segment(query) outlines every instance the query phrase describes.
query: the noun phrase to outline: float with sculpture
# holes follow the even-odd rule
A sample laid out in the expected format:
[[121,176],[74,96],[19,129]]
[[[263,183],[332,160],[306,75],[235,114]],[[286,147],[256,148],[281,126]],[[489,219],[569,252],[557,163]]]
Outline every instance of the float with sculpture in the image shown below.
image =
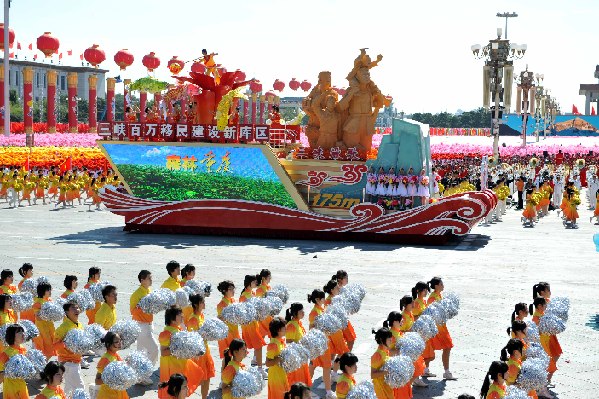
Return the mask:
[[[130,128],[112,130],[98,143],[123,182],[126,193],[107,186],[100,195],[110,211],[125,216],[125,231],[188,233],[340,240],[359,240],[437,244],[465,234],[496,206],[497,197],[489,190],[451,196],[401,212],[386,212],[381,206],[365,201],[366,173],[371,167],[424,169],[430,173],[430,145],[428,139],[428,126],[412,121],[395,119],[391,134],[384,136],[375,159],[370,159],[374,126],[379,109],[389,102],[370,77],[370,70],[382,60],[382,55],[373,62],[363,48],[347,78],[349,87],[342,96],[331,85],[331,72],[320,72],[317,84],[303,101],[302,107],[309,118],[306,132],[311,148],[302,148],[294,133],[280,117],[277,108],[272,109],[268,125],[240,124],[234,118],[238,99],[245,97],[241,89],[250,82],[238,72],[214,71],[212,66],[201,72],[191,72],[189,77],[175,77],[182,83],[193,86],[193,120],[182,124],[157,123],[148,131],[147,123],[133,134]],[[186,85],[171,92],[171,98],[190,92]]]

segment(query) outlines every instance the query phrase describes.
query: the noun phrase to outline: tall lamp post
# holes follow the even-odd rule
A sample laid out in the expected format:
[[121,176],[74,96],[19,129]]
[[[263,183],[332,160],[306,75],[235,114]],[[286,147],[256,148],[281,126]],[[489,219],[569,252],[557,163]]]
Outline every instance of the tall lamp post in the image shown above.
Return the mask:
[[10,100],[9,102],[10,95],[9,78],[10,74],[9,59],[9,12],[11,0],[4,0],[4,35],[3,42],[5,47],[4,49],[3,64],[5,76],[4,81],[4,132],[5,136],[10,136]]
[[535,82],[533,78],[533,72],[529,71],[527,66],[526,70],[521,72],[519,77],[516,79],[517,87],[516,113],[520,115],[522,120],[522,147],[526,147],[526,141],[528,118],[529,113],[534,113],[535,107]]
[[542,106],[545,90],[542,84],[544,78],[544,74],[535,74],[535,78],[536,86],[534,94],[535,106],[534,110],[535,126],[535,138],[538,143],[539,137],[540,132],[539,128],[543,117],[543,110]]
[[[493,149],[493,154],[496,161],[499,156],[499,126],[503,111],[509,112],[511,105],[511,95],[513,79],[513,60],[523,58],[527,48],[525,44],[519,45],[514,43],[510,43],[508,39],[502,39],[502,28],[497,28],[497,38],[490,40],[488,44],[484,47],[479,44],[471,46],[474,57],[478,59],[485,59],[485,64],[483,68],[483,108],[492,110],[492,134],[494,138]],[[493,96],[494,106],[490,108],[490,96]]]
[[505,39],[509,38],[507,37],[508,29],[507,30],[508,24],[508,19],[518,17],[518,14],[515,12],[509,13],[511,12],[506,12],[502,13],[497,13],[496,16],[501,18],[505,18]]

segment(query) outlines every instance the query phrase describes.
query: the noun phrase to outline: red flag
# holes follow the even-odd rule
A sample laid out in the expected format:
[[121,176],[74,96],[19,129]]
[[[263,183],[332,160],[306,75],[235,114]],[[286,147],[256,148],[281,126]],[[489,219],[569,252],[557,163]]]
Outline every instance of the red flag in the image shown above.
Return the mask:
[[28,154],[24,168],[27,171],[31,170],[30,169],[30,159]]
[[596,111],[593,105],[591,112],[591,115],[594,116],[596,116]]
[[63,58],[63,53],[60,53],[59,56],[59,60]]
[[73,55],[73,51],[72,50],[68,50],[67,53],[68,56],[72,56]]
[[63,174],[72,169],[72,158],[69,156],[65,162],[60,165],[60,169],[62,175]]
[[19,42],[17,42],[17,49],[20,50],[21,50],[21,43]]
[[580,114],[576,106],[574,105],[572,105],[572,114],[576,115],[580,115]]
[[30,51],[31,50],[33,49],[32,44],[31,42],[28,47]]
[[83,61],[84,57],[84,55],[82,54],[80,54],[80,60]]
[[37,60],[38,55],[36,54],[34,54],[33,59],[34,61]]
[[9,53],[9,58],[14,58],[14,54],[15,56],[14,52],[10,52],[12,53]]

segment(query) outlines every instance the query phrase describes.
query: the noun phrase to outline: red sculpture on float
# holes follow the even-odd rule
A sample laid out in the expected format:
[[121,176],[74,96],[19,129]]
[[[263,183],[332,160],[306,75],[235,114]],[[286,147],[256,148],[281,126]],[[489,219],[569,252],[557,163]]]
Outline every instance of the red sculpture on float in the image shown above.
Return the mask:
[[202,74],[204,74],[206,71],[206,66],[201,62],[197,61],[192,64],[191,71],[195,73]]
[[174,56],[168,61],[167,66],[170,72],[176,75],[184,68],[185,63],[181,60],[178,59],[177,56]]
[[[0,22],[0,50],[4,50],[4,24]],[[13,29],[9,28],[9,48],[12,48],[15,38],[15,34]]]
[[148,72],[152,72],[159,67],[160,63],[160,58],[156,57],[154,52],[150,52],[149,54],[145,55],[142,59],[142,63],[148,70]]
[[44,34],[37,38],[36,45],[37,43],[37,49],[44,53],[47,59],[54,54],[56,54],[59,48],[60,44],[59,40],[56,37],[52,36],[51,32],[45,32]]
[[273,88],[278,91],[280,92],[281,91],[285,88],[285,83],[281,81],[278,79],[277,78],[273,84]]
[[84,51],[84,57],[87,62],[93,66],[97,68],[99,64],[105,61],[106,57],[105,52],[99,48],[99,45],[95,44],[88,48]]
[[246,74],[240,70],[238,68],[235,72],[237,75],[237,79],[240,81],[244,81],[246,78]]
[[294,91],[296,91],[299,87],[300,89],[300,82],[298,82],[295,78],[291,78],[293,79],[289,82],[289,88],[290,88]]
[[122,49],[115,54],[114,59],[115,63],[120,67],[120,70],[124,71],[128,67],[132,65],[134,61],[134,57],[132,53],[131,53],[126,49]]
[[312,87],[312,84],[306,80],[303,80],[300,85],[301,89],[306,92]]

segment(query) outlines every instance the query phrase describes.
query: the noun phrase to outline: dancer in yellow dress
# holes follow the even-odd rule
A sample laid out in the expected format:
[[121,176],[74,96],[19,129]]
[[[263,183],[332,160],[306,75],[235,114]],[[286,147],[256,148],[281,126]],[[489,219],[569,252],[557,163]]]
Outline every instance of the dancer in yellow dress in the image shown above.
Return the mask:
[[[267,345],[260,333],[259,324],[257,321],[253,321],[247,324],[241,325],[241,336],[247,346],[248,350],[253,349],[254,353],[254,357],[256,360],[256,364],[261,371],[264,377],[266,377],[266,371],[264,371],[262,367],[263,363],[262,348]],[[255,296],[254,291],[257,285],[257,275],[246,275],[244,279],[244,289],[239,298],[239,302],[244,302],[254,297]]]
[[[453,342],[447,327],[446,325],[438,325],[438,334],[430,340],[434,350],[442,350],[442,361],[444,369],[443,379],[448,380],[453,380],[455,379],[449,369],[450,356],[453,346]],[[429,305],[442,299],[442,292],[444,288],[443,280],[439,277],[433,277],[428,283],[429,287],[432,291],[427,300],[428,304]]]
[[286,346],[285,339],[286,327],[286,323],[284,319],[280,317],[275,317],[271,322],[269,327],[272,338],[267,347],[266,362],[268,369],[268,399],[277,399],[282,397],[290,388],[286,373],[281,365],[281,352]]
[[[195,278],[196,270],[195,266],[192,264],[186,264],[180,271],[181,275],[180,286],[184,287],[187,282]],[[192,306],[187,306],[182,308],[184,320],[184,322],[186,325],[188,320],[193,312]]]
[[[206,399],[209,392],[210,379],[215,377],[215,370],[214,361],[211,355],[210,349],[207,341],[204,341],[206,350],[205,354],[195,359],[194,360],[198,367],[204,371],[204,377],[200,384],[202,399]],[[197,331],[204,324],[205,318],[204,314],[205,306],[205,302],[204,297],[198,294],[194,294],[189,297],[193,310],[192,314],[188,321],[187,326],[188,331]]]
[[[224,352],[224,362],[225,366],[221,374],[222,392],[222,399],[233,399],[231,391],[232,387],[232,383],[239,369],[245,369],[246,367],[242,362],[245,357],[247,356],[248,352],[245,342],[241,339],[235,337],[230,343],[228,347]],[[244,399],[243,397],[238,399]]]
[[47,359],[56,354],[54,349],[55,331],[54,322],[43,320],[37,316],[43,304],[52,301],[51,296],[52,288],[50,284],[46,283],[42,283],[37,286],[37,298],[35,298],[33,308],[35,315],[35,324],[39,331],[39,335],[33,339],[33,341],[35,348],[43,352]]
[[378,345],[377,349],[371,357],[371,377],[376,395],[377,399],[394,399],[394,390],[386,383],[385,378],[387,371],[381,370],[391,355],[396,353],[391,350],[393,339],[391,331],[387,328],[383,327],[376,331],[375,336],[375,340]]
[[74,293],[78,286],[78,280],[77,276],[73,275],[66,275],[64,279],[63,284],[65,288],[65,291],[61,294],[60,298],[67,299],[70,295]]
[[[12,299],[10,295],[6,294],[0,294],[0,326],[8,324],[12,324],[17,322],[17,317],[16,313],[12,309]],[[5,348],[4,344],[0,340],[0,354]]]
[[357,370],[358,357],[351,352],[347,352],[342,355],[338,360],[342,373],[337,382],[335,392],[338,399],[345,399],[347,395],[354,387],[356,383],[354,376]]
[[[20,291],[22,286],[25,281],[33,277],[33,267],[31,263],[24,263],[19,269],[18,271],[22,278],[22,279],[18,284],[18,290]],[[19,318],[23,320],[28,320],[35,323],[35,314],[32,308],[28,310],[20,311]]]
[[29,399],[29,395],[26,382],[22,379],[10,378],[5,378],[4,373],[7,362],[14,356],[18,354],[25,355],[27,351],[23,345],[25,341],[25,335],[23,327],[17,324],[13,324],[7,328],[5,338],[7,345],[0,354],[0,384],[3,384],[3,399]]
[[109,331],[102,340],[106,348],[106,353],[103,354],[98,363],[97,368],[97,372],[95,380],[96,385],[100,386],[96,399],[128,399],[129,397],[126,390],[117,390],[111,388],[102,381],[102,373],[108,364],[117,361],[122,361],[122,359],[117,352],[121,349],[121,338],[118,334]]
[[219,53],[208,53],[206,49],[202,49],[202,62],[206,68],[205,75],[212,75],[217,86],[220,82],[220,75],[213,57]]
[[9,295],[17,293],[17,287],[13,284],[14,280],[14,276],[13,272],[9,269],[3,269],[0,273],[0,293],[9,294]]
[[[298,343],[305,334],[306,331],[303,325],[302,320],[305,314],[303,305],[300,303],[292,303],[289,309],[286,310],[285,320],[287,321],[286,330],[286,343]],[[287,374],[288,380],[291,385],[300,382],[308,386],[312,386],[312,381],[310,371],[309,364],[305,363],[298,369]]]
[[[330,344],[324,354],[313,360],[310,366],[310,371],[312,376],[316,367],[321,367],[323,375],[322,377],[326,392],[328,398],[333,398],[334,394],[331,388],[331,368],[332,364]],[[316,318],[325,312],[325,294],[323,290],[315,289],[307,296],[308,302],[315,304],[309,314],[309,327],[310,329],[314,328],[314,323]]]
[[[272,278],[271,272],[267,269],[262,269],[258,275],[258,283],[259,285],[256,289],[255,296],[261,298],[265,297],[267,292],[271,290],[270,282]],[[260,330],[262,337],[268,336],[270,339],[269,326],[271,319],[272,321],[272,316],[269,316],[263,320],[259,322]]]
[[64,389],[67,395],[71,394],[73,390],[80,388],[84,389],[85,387],[81,374],[82,355],[74,353],[66,347],[64,340],[69,331],[73,329],[83,330],[83,324],[79,322],[79,316],[81,311],[78,304],[68,302],[62,306],[66,316],[60,326],[56,329],[55,334],[54,349],[56,350],[59,362],[64,365],[65,369],[64,375],[65,385]]
[[67,399],[66,393],[62,388],[63,376],[65,372],[65,367],[60,363],[56,361],[49,361],[41,374],[42,379],[46,382],[46,387],[34,399]]
[[[217,305],[217,317],[221,317],[222,310],[226,307],[234,303],[235,303],[235,286],[233,282],[229,280],[225,280],[218,284],[217,289],[223,296],[222,300]],[[239,325],[227,323],[229,334],[225,339],[218,341],[219,353],[221,359],[224,359],[224,352],[229,346],[232,341],[237,338],[240,338]],[[222,366],[226,366],[225,362]]]
[[36,185],[34,182],[30,181],[30,179],[28,175],[26,175],[23,179],[22,186],[23,184],[23,192],[22,196],[19,201],[19,206],[21,206],[21,202],[25,200],[29,201],[28,202],[28,205],[31,206],[31,197]]
[[[347,344],[349,351],[353,350],[353,346],[356,339],[356,334],[352,323],[348,319],[348,324],[343,330],[343,337]],[[336,280],[340,289],[347,285],[349,281],[348,273],[344,270],[338,270],[335,275],[333,275],[332,279]]]
[[[402,313],[395,311],[389,313],[387,319],[383,323],[383,327],[388,328],[391,332],[393,339],[390,349],[398,352],[399,348],[398,346],[400,338],[403,336],[404,332],[402,329],[403,319]],[[411,381],[398,388],[393,388],[393,395],[394,399],[411,399],[412,395],[412,384]]]
[[[89,289],[91,285],[99,282],[101,277],[101,269],[96,267],[91,267],[88,271],[88,281],[84,288],[85,289]],[[88,324],[95,324],[95,316],[100,307],[102,302],[96,300],[94,309],[86,310],[86,315],[88,318]]]

